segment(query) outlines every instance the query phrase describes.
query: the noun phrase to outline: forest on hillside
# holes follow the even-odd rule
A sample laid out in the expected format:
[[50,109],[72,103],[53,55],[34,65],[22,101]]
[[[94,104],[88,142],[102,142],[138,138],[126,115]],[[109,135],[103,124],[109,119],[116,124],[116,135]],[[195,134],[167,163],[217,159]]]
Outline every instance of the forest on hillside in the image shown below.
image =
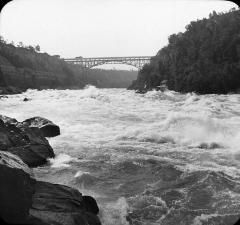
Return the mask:
[[29,46],[25,45],[21,42],[17,44],[9,43],[2,37],[0,37],[0,91],[4,87],[11,86],[21,88],[21,90],[29,88],[45,89],[46,88],[82,88],[88,84],[94,85],[101,88],[127,88],[137,76],[137,71],[115,70],[89,69],[76,65],[66,63],[59,55],[54,55],[52,56],[47,53],[40,53],[40,45],[34,46]]
[[203,94],[212,93],[226,93],[239,91],[240,87],[240,10],[234,8],[226,13],[217,13],[214,11],[206,18],[192,22],[186,26],[186,31],[171,35],[168,39],[168,45],[159,50],[156,56],[151,59],[150,64],[146,64],[139,73],[137,78],[129,88],[142,90],[143,89],[149,90],[155,88],[160,85],[163,80],[167,80],[167,85],[169,89],[181,92],[194,92]]

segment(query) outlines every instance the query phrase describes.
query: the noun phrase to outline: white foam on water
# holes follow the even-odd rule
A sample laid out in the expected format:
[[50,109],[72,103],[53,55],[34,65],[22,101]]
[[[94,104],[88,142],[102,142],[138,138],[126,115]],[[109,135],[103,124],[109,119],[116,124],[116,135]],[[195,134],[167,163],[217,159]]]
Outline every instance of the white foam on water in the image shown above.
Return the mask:
[[191,147],[196,147],[208,149],[219,148],[224,148],[239,149],[240,141],[240,130],[229,125],[226,119],[220,120],[216,118],[211,118],[207,116],[201,115],[193,115],[189,113],[185,113],[173,112],[168,115],[165,120],[158,122],[148,124],[144,127],[140,128],[130,128],[120,135],[116,136],[116,140],[135,140],[151,142],[160,143],[174,143]]
[[72,157],[66,154],[62,153],[58,155],[54,158],[50,158],[49,161],[51,165],[52,168],[70,167],[69,163],[73,161],[74,161],[78,160],[76,158],[72,158]]
[[129,201],[132,201],[131,207],[139,209],[148,207],[149,206],[157,206],[168,209],[166,202],[159,197],[155,196],[139,195],[141,196],[137,196],[129,198]]
[[78,171],[74,176],[75,178],[80,177],[85,174],[91,174],[88,172]]
[[186,96],[185,104],[190,104],[194,102],[199,100],[201,98],[194,93],[188,93]]
[[165,92],[154,90],[150,91],[148,91],[148,92],[144,94],[144,97],[148,99],[159,100],[168,100],[173,101],[177,100],[177,92],[172,91],[168,90],[164,91]]
[[[239,177],[240,166],[240,95],[198,95],[193,93],[182,94],[168,90],[164,92],[152,91],[145,94],[137,94],[133,91],[121,89],[99,89],[93,86],[89,86],[82,90],[29,90],[23,94],[15,95],[0,99],[0,113],[15,118],[20,121],[35,116],[41,116],[51,120],[60,126],[61,132],[59,136],[49,139],[56,155],[55,159],[49,159],[52,171],[63,168],[68,172],[72,169],[77,172],[73,176],[81,180],[85,172],[98,170],[95,175],[100,174],[111,165],[114,169],[113,162],[116,163],[131,159],[144,159],[165,160],[177,167],[178,166],[185,172],[204,170],[215,171],[222,171],[234,177]],[[101,219],[108,225],[127,224],[126,217],[128,207],[126,199],[120,198],[117,202],[102,202],[103,207],[107,206]],[[96,185],[91,186],[92,190],[86,189],[83,184],[79,189],[83,194],[88,194],[101,199],[105,193],[99,193],[100,183]],[[97,155],[105,155],[110,156],[99,162],[96,158],[96,163],[92,163],[92,159]],[[83,172],[72,166],[85,166]],[[123,189],[116,186],[115,195]],[[24,97],[31,98],[29,102],[23,102]],[[124,176],[119,183],[125,185]],[[65,170],[57,176],[64,176]]]
[[84,89],[80,91],[79,98],[91,99],[95,99],[100,100],[105,102],[109,102],[109,100],[108,96],[104,95],[99,89],[92,85],[86,85]]
[[194,218],[193,225],[202,225],[203,223],[202,224],[203,221],[207,222],[210,218],[220,216],[217,214],[213,214],[207,215],[205,214],[201,214],[201,216],[197,216]]
[[231,216],[235,216],[239,214],[222,214],[224,215],[214,213],[212,214],[201,214],[200,216],[196,216],[193,221],[193,224],[191,225],[199,225],[208,224],[209,219],[211,219],[217,217]]
[[178,143],[181,144],[196,146],[200,146],[202,144],[206,143],[210,145],[215,143],[219,145],[219,147],[227,147],[232,148],[236,146],[236,142],[240,144],[238,137],[239,135],[238,130],[228,125],[227,120],[222,119],[220,120],[215,118],[211,118],[203,115],[201,116],[194,116],[190,114],[184,115],[181,113],[174,113],[167,117],[164,125],[164,129],[175,132],[174,140]]
[[101,210],[102,210],[100,214],[102,224],[105,225],[129,225],[128,221],[126,220],[127,212],[129,207],[125,198],[124,197],[120,197],[116,202],[111,202],[104,206]]

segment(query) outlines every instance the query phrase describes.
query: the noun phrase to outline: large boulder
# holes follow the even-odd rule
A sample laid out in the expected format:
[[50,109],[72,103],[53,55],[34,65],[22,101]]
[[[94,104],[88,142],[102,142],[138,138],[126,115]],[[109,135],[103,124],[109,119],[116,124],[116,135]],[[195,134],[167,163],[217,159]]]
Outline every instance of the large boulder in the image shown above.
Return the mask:
[[27,165],[23,163],[21,159],[11,153],[7,152],[0,151],[0,217],[6,222],[11,224],[13,223],[26,224],[28,215],[29,215],[29,210],[32,204],[32,197],[34,190],[35,180],[31,177],[31,173]]
[[31,167],[39,166],[46,163],[48,158],[54,157],[54,153],[52,148],[49,144],[47,140],[42,134],[39,128],[35,127],[29,127],[21,123],[16,122],[14,119],[10,120],[7,116],[4,121],[0,119],[0,148],[1,150],[10,152],[17,155],[22,159],[24,163]]
[[[78,224],[86,225],[88,224],[97,225],[101,224],[97,216],[97,212],[86,206],[83,195],[77,190],[63,185],[49,183],[45,182],[37,181],[35,189],[35,193],[33,196],[33,203],[32,207],[30,211],[31,216],[35,217],[48,224],[75,225],[78,220]],[[91,208],[98,207],[95,201],[95,205]]]
[[96,201],[93,197],[89,196],[83,196],[83,199],[84,205],[87,210],[88,211],[89,211],[97,215],[99,213],[99,209]]
[[16,119],[12,118],[2,115],[0,115],[0,119],[5,123],[17,124],[18,122]]
[[60,130],[59,126],[58,126],[51,121],[45,118],[39,117],[32,117],[34,118],[30,118],[22,122],[23,124],[28,126],[31,127],[37,127],[41,130],[43,135],[46,137],[54,137],[58,135],[60,135]]
[[84,201],[84,197],[78,190],[62,185],[40,181],[36,181],[33,177],[27,165],[23,163],[19,157],[8,152],[0,151],[0,221],[4,222],[4,224],[21,224],[44,225],[101,225],[97,215],[96,209],[99,209],[95,200],[91,200],[92,207],[86,206],[90,204]]

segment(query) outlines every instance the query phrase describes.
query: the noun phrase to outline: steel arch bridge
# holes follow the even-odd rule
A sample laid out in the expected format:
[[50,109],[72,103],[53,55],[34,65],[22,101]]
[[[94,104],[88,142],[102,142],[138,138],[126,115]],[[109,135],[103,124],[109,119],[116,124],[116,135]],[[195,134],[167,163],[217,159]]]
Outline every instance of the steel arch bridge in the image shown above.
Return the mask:
[[80,65],[87,68],[91,68],[99,65],[108,64],[125,64],[133,66],[139,69],[141,69],[142,68],[144,64],[149,63],[152,56],[133,56],[129,57],[103,57],[85,58],[81,57],[71,58],[66,58],[63,60],[69,63]]

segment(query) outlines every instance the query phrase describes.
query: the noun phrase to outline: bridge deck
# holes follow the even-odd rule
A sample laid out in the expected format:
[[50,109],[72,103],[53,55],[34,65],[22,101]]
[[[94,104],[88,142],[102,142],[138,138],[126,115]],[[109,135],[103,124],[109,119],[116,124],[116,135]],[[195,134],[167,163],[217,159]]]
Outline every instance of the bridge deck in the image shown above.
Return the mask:
[[96,57],[82,58],[78,57],[72,58],[66,58],[63,60],[68,61],[87,61],[104,60],[132,60],[145,59],[147,60],[151,58],[153,56],[130,56],[128,57]]
[[152,56],[128,56],[126,57],[96,57],[86,58],[80,57],[70,58],[66,58],[63,60],[69,63],[78,64],[83,66],[89,68],[107,63],[115,64],[113,62],[120,63],[134,66],[140,69],[144,64],[149,63]]

